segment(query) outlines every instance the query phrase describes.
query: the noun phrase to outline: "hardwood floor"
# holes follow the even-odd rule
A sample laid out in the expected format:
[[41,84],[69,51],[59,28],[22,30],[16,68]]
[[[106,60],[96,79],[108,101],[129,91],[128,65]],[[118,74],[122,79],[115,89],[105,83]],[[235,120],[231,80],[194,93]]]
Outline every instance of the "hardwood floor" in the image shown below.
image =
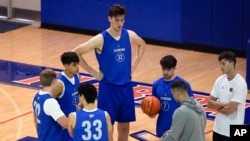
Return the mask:
[[[39,28],[39,23],[34,23],[31,25],[15,30],[0,34],[0,47],[1,45],[0,59],[19,62],[36,65],[64,69],[59,59],[62,52],[71,50],[79,44],[89,39],[92,36],[64,32]],[[162,76],[159,62],[161,58],[167,54],[173,54],[178,60],[176,71],[177,74],[189,81],[193,89],[194,90],[208,93],[211,91],[214,81],[221,73],[218,65],[217,54],[212,54],[188,50],[178,49],[171,47],[152,45],[148,44],[142,60],[133,76],[133,80],[139,82],[150,83]],[[27,136],[36,136],[36,132],[33,123],[31,111],[31,101],[36,91],[36,90],[3,84],[0,84],[0,131],[1,129],[0,136],[1,140],[12,141]],[[147,130],[153,133],[155,132],[155,120],[148,117],[142,113],[141,109],[136,108],[137,121],[131,124],[131,133],[141,130]],[[246,75],[246,58],[237,58],[237,66],[236,64],[237,71],[245,77]],[[94,52],[89,52],[84,56],[91,66],[98,68],[97,63],[95,60]],[[208,120],[206,130],[206,137],[207,141],[211,141],[211,132],[213,125],[213,121]],[[82,68],[80,72],[86,72]],[[132,141],[136,139],[130,138],[128,139]],[[114,135],[117,136],[116,129]]]

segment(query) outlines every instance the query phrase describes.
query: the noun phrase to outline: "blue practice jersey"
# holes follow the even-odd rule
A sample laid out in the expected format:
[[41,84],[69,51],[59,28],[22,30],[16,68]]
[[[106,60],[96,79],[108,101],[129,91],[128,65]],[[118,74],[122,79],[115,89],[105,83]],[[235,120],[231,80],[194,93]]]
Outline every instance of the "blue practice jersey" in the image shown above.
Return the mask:
[[99,64],[99,69],[103,72],[104,76],[102,80],[103,82],[116,85],[121,85],[129,83],[131,80],[131,46],[129,37],[127,29],[123,29],[119,40],[114,39],[106,30],[101,33],[104,39],[103,47],[102,50],[101,54],[96,53],[96,57]]
[[108,141],[108,128],[106,120],[105,112],[104,111],[99,109],[96,109],[91,111],[83,110],[78,110],[76,113],[76,122],[74,130],[74,141]]
[[57,77],[64,83],[64,92],[62,97],[58,98],[57,99],[60,105],[62,110],[66,116],[68,116],[70,112],[75,112],[79,101],[78,90],[78,88],[80,84],[80,82],[77,74],[74,75],[75,82],[74,86],[63,74],[61,74]]
[[38,141],[62,141],[62,128],[51,116],[47,115],[46,114],[43,108],[44,106],[44,102],[48,99],[52,98],[52,97],[49,93],[47,94],[40,95],[38,92],[34,97],[32,106],[36,117],[37,123],[37,129],[38,137]]
[[169,81],[165,81],[164,78],[161,78],[157,80],[153,83],[152,95],[158,97],[161,103],[161,107],[157,120],[156,133],[158,137],[161,137],[165,131],[170,129],[172,122],[172,116],[174,112],[181,104],[181,103],[175,101],[175,100],[171,91],[171,85],[174,81],[179,80],[181,80],[185,82],[187,86],[189,95],[193,97],[193,93],[190,84],[182,78],[178,76],[176,76],[173,80]]

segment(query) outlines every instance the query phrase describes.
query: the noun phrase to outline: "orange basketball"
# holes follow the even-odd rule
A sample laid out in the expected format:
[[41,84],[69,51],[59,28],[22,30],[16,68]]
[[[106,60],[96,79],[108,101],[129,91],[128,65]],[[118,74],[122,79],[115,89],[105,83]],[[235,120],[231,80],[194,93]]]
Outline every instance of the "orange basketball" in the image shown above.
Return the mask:
[[158,98],[154,96],[147,96],[142,100],[141,104],[141,108],[144,113],[150,116],[154,116],[154,115],[158,114],[161,106],[160,102]]

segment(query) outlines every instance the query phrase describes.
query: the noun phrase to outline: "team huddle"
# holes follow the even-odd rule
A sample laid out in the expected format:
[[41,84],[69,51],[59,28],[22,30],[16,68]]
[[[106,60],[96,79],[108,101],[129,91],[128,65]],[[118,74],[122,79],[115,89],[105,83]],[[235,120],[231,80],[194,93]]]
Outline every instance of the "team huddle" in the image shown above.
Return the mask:
[[[40,80],[42,87],[35,96],[32,103],[35,123],[39,141],[111,141],[115,140],[120,141],[128,141],[130,124],[136,120],[132,79],[132,75],[140,62],[144,53],[146,45],[145,41],[133,31],[128,29],[123,28],[127,11],[124,7],[118,4],[110,6],[108,19],[110,27],[87,41],[79,45],[70,51],[62,53],[60,60],[65,69],[58,76],[53,70],[48,68],[41,71],[40,76]],[[152,95],[160,101],[160,111],[154,115],[149,115],[149,118],[157,118],[155,133],[159,141],[205,141],[206,115],[204,108],[193,97],[193,92],[190,84],[183,78],[175,74],[175,70],[177,63],[177,59],[172,55],[165,55],[160,61],[163,76],[152,83]],[[245,106],[247,91],[247,85],[245,79],[239,74],[235,72],[236,58],[235,54],[230,51],[224,51],[219,55],[218,60],[223,73],[215,82],[208,103],[208,107],[218,111],[215,119],[213,131],[213,141],[230,141],[230,136],[229,128],[230,124],[244,124]],[[79,66],[85,70],[99,82],[98,90],[94,85],[87,82],[80,83]],[[99,67],[97,71],[86,62],[83,56],[90,51],[94,51]],[[117,125],[117,139],[113,139],[113,126],[116,121]],[[132,47],[136,48],[135,57],[132,57]]]

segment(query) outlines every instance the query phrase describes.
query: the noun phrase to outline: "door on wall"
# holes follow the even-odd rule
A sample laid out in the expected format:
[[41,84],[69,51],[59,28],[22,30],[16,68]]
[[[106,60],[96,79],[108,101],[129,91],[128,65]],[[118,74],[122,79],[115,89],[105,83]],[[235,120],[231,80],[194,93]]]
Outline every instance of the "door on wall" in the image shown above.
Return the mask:
[[8,19],[14,18],[18,19],[31,20],[40,21],[40,9],[41,5],[40,0],[21,0],[23,1],[17,0],[1,0],[0,3],[0,17],[5,18],[10,18]]
[[5,1],[0,1],[0,17],[2,18],[6,18],[7,16],[7,2],[10,0],[3,0]]

